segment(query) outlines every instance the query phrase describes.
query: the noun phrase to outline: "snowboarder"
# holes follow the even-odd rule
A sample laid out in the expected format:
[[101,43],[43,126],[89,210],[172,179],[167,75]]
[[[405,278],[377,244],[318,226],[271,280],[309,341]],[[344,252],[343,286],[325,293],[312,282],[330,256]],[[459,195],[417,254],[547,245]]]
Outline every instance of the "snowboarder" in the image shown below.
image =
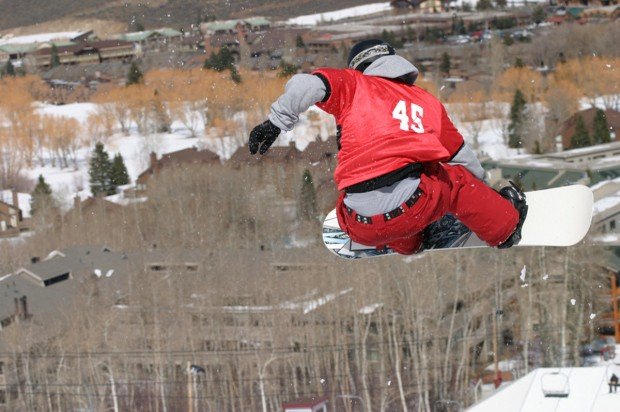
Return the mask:
[[397,55],[393,47],[381,40],[364,40],[354,45],[349,53],[347,69],[320,68],[311,74],[296,74],[288,82],[282,95],[272,104],[268,120],[256,126],[249,135],[249,152],[265,154],[282,130],[290,131],[299,120],[299,115],[314,104],[335,117],[337,125],[338,163],[333,176],[340,194],[336,207],[339,224],[354,241],[379,248],[389,247],[401,254],[414,254],[422,245],[424,228],[448,213],[453,214],[490,246],[508,248],[518,243],[527,208],[522,192],[514,187],[506,187],[497,192],[484,183],[484,171],[474,153],[450,120],[444,107],[435,97],[414,84],[418,74],[417,68],[407,60]]

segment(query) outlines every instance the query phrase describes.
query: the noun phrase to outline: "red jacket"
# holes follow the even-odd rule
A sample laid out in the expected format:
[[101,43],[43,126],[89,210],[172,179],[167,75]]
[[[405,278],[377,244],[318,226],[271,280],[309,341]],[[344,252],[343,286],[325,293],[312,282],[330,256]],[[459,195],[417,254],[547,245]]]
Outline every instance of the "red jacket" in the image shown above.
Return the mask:
[[462,135],[458,132],[448,117],[444,106],[434,96],[420,88],[385,78],[364,75],[359,71],[348,69],[319,69],[313,73],[323,75],[327,79],[331,90],[327,101],[316,104],[322,109],[335,116],[337,125],[341,127],[340,149],[334,179],[340,191],[347,187],[388,173],[415,162],[438,162],[447,161],[455,155],[464,143]]

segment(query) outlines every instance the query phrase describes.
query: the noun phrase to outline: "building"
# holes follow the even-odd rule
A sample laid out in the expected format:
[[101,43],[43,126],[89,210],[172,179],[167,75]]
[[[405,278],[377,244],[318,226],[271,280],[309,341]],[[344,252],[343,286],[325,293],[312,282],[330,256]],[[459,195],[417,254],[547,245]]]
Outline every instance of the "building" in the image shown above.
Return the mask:
[[143,192],[147,187],[147,181],[154,175],[160,172],[162,169],[174,167],[179,168],[186,168],[192,165],[200,164],[204,165],[217,164],[221,163],[220,157],[215,153],[208,150],[199,150],[195,147],[193,147],[162,155],[158,160],[156,153],[150,153],[150,164],[148,168],[140,174],[136,180],[136,189]]
[[137,53],[148,51],[164,51],[181,46],[184,38],[183,33],[177,30],[170,28],[162,28],[160,29],[126,33],[115,36],[115,39],[131,43],[136,46]]
[[[562,143],[564,148],[571,148],[571,139],[576,130],[576,126],[579,116],[583,119],[590,136],[592,136],[594,129],[593,125],[597,110],[597,108],[590,108],[576,113],[563,123],[560,128],[560,132]],[[615,141],[618,137],[617,131],[620,130],[620,112],[611,109],[603,110],[608,125],[612,141]]]
[[236,34],[241,31],[245,33],[252,32],[257,32],[269,29],[271,26],[271,22],[263,17],[252,17],[252,18],[232,20],[208,22],[209,23],[201,23],[200,30],[208,37],[215,35],[232,34]]
[[[85,64],[96,64],[111,60],[130,61],[135,55],[133,43],[121,40],[100,40],[98,41],[86,41],[77,43],[56,45],[56,49],[60,64],[66,65]],[[52,56],[54,52],[51,44],[38,49],[30,55],[34,60],[34,64],[38,67],[51,67]]]
[[13,236],[20,233],[23,220],[24,220],[22,211],[19,207],[19,198],[17,193],[14,189],[12,192],[12,203],[5,202],[0,199],[0,237],[7,236]]

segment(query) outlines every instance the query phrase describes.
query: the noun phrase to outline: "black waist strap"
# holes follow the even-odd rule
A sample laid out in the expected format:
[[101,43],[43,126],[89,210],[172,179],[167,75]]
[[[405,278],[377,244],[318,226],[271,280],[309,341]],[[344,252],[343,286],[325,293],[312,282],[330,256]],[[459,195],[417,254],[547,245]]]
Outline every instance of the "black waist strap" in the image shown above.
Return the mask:
[[406,178],[414,176],[419,177],[422,170],[422,165],[419,163],[412,163],[401,168],[383,175],[361,182],[345,188],[345,193],[362,193],[378,189],[387,186],[389,186]]

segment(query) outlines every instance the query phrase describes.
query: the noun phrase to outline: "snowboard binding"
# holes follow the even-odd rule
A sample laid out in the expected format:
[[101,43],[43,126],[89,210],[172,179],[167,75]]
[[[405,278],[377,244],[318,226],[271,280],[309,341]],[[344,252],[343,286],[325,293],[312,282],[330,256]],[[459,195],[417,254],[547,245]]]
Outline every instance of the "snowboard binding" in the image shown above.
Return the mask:
[[511,236],[504,242],[497,246],[498,249],[506,249],[518,244],[521,239],[521,230],[527,215],[528,208],[524,192],[520,189],[517,186],[513,181],[509,181],[512,186],[506,186],[499,190],[499,194],[506,199],[511,202],[511,203],[519,213],[519,220],[515,229]]

